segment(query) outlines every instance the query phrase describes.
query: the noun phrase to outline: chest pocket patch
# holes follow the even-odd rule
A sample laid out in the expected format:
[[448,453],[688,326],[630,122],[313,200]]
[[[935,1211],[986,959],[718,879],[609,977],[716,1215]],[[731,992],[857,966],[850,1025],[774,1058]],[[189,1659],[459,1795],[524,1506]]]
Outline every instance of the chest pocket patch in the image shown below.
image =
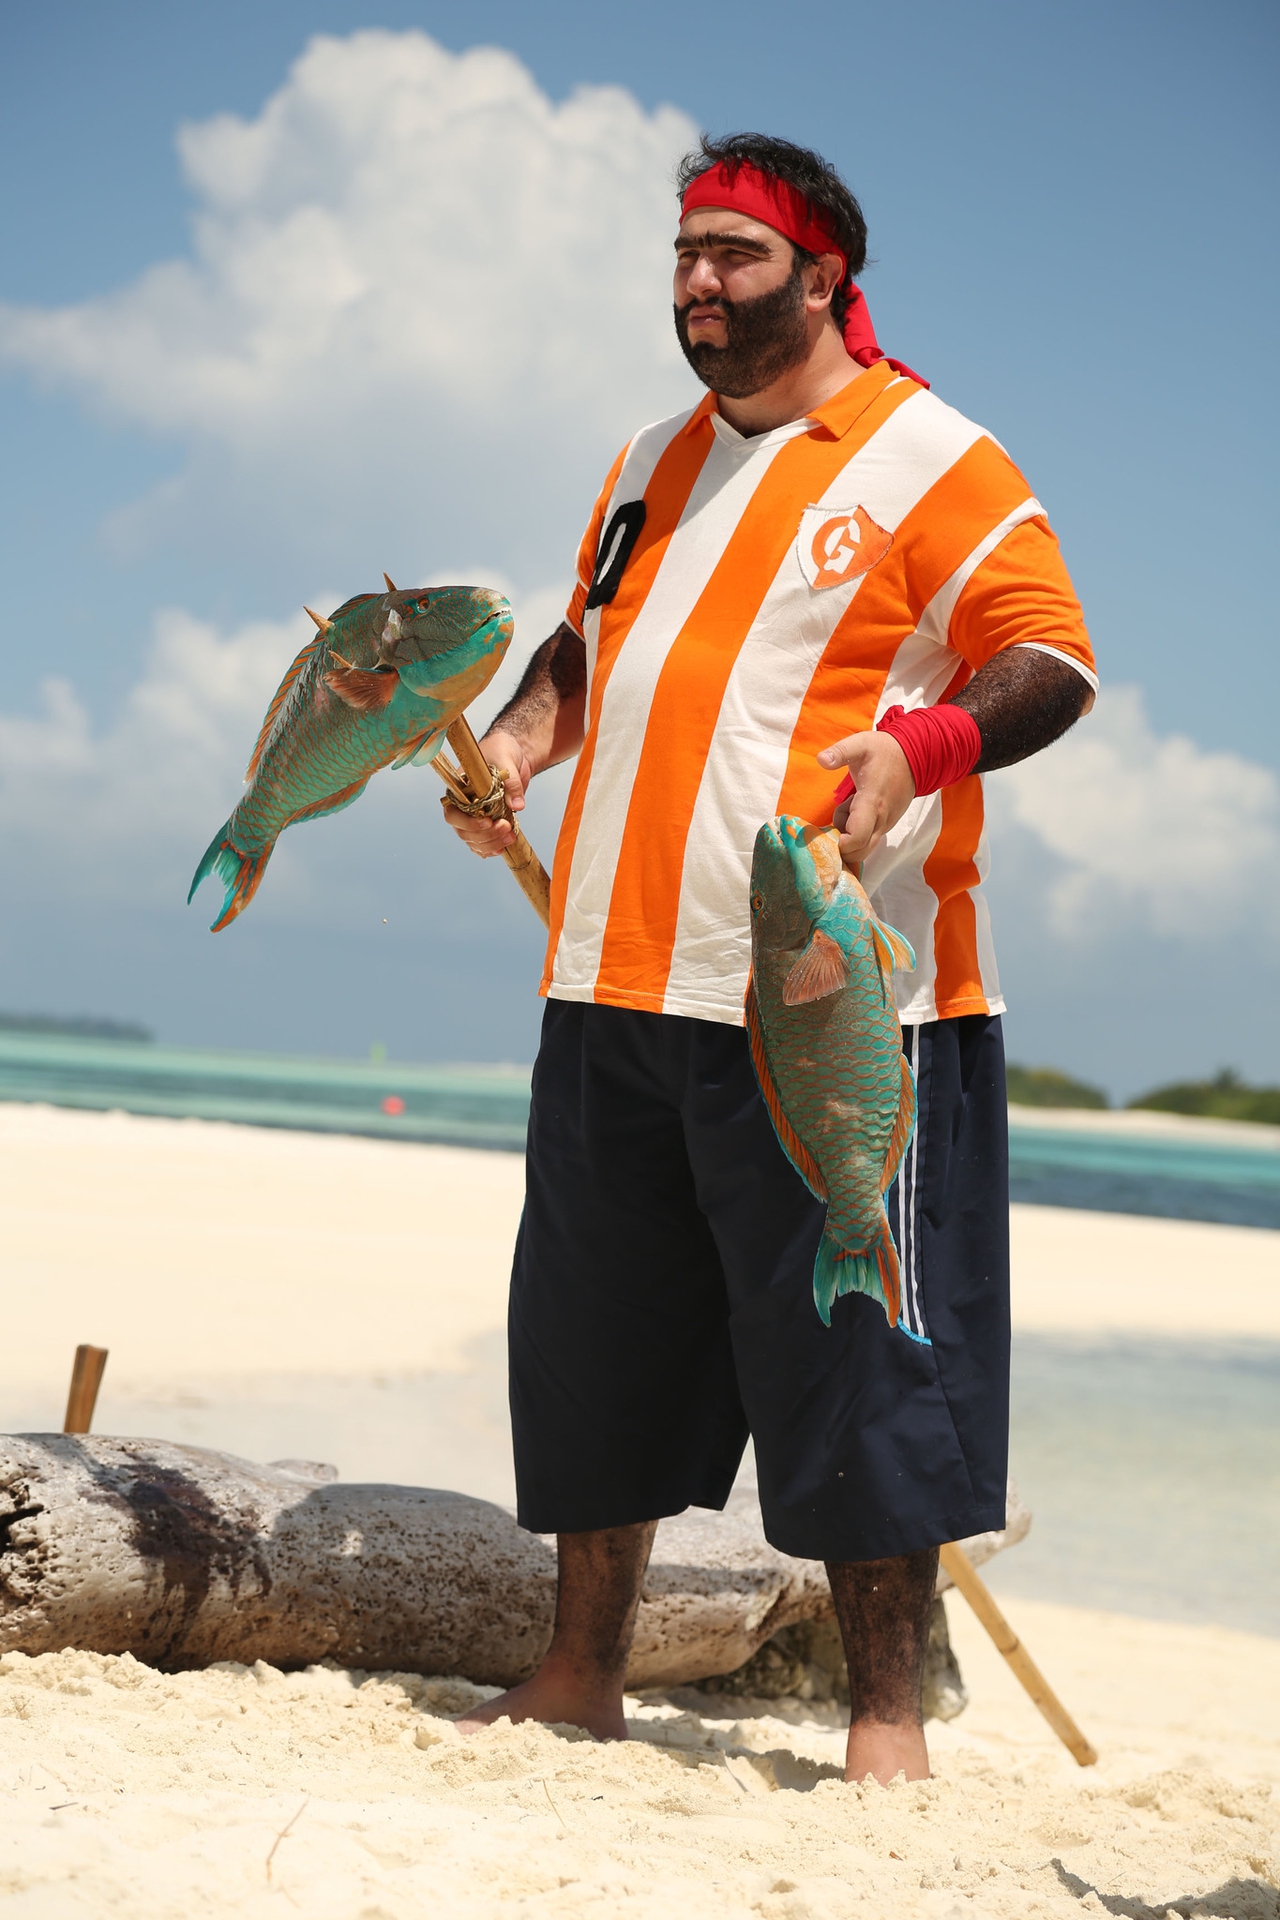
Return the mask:
[[610,520],[598,546],[596,566],[585,603],[586,611],[612,602],[620,584],[623,573],[646,520],[646,503],[641,499],[620,505]]
[[818,590],[835,587],[868,572],[886,556],[893,544],[893,535],[875,523],[860,504],[851,510],[812,505],[802,514],[797,541],[797,554],[802,573],[810,587]]

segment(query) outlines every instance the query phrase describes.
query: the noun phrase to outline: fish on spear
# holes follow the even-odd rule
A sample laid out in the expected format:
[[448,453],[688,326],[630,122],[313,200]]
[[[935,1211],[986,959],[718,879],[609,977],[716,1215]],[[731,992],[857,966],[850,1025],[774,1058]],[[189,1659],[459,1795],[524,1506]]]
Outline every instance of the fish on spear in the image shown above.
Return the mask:
[[[294,660],[270,703],[246,772],[246,792],[210,844],[197,868],[187,900],[208,876],[222,881],[225,897],[211,930],[220,931],[241,913],[255,894],[280,833],[289,825],[325,817],[353,804],[380,768],[432,764],[446,783],[448,805],[512,822],[515,836],[503,856],[545,923],[549,917],[549,879],[507,808],[502,770],[487,765],[464,716],[466,707],[487,685],[505,655],[513,630],[511,609],[501,594],[483,587],[445,586],[399,592],[385,574],[386,593],[357,594],[327,619],[307,610],[319,631]],[[447,738],[459,757],[456,765],[443,750]]]

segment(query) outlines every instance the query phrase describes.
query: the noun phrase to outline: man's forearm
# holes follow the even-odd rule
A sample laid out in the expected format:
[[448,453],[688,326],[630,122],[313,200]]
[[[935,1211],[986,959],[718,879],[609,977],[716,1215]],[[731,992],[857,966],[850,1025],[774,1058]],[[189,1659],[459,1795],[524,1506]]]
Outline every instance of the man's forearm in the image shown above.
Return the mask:
[[584,641],[565,623],[534,652],[510,701],[493,720],[488,731],[503,731],[515,737],[524,749],[535,773],[572,756],[581,747],[585,720],[586,656]]
[[968,711],[978,726],[983,745],[975,771],[983,773],[1019,762],[1053,743],[1072,726],[1093,703],[1093,692],[1084,678],[1063,660],[1029,647],[1017,646],[1004,650],[987,663],[955,698],[954,705]]

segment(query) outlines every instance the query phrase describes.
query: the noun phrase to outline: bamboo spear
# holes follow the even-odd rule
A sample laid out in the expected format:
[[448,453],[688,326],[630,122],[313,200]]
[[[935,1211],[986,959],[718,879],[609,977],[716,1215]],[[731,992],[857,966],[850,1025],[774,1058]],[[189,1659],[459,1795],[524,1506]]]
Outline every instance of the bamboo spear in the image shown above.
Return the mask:
[[463,812],[506,821],[512,828],[514,837],[501,855],[545,926],[550,925],[550,880],[535,852],[517,824],[505,797],[506,772],[487,763],[466,717],[461,715],[447,729],[447,737],[457,756],[457,764],[441,749],[431,763],[444,781],[447,791],[444,803]]
[[1081,1767],[1095,1764],[1099,1755],[1057,1697],[1002,1614],[990,1592],[958,1544],[942,1545],[939,1559],[944,1570],[967,1601],[1029,1696]]

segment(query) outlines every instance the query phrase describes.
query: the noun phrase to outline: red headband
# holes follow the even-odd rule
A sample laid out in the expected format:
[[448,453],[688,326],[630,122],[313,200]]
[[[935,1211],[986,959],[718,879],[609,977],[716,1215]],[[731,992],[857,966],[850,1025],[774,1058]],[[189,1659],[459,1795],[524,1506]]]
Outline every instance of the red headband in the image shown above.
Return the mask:
[[[682,200],[682,215],[707,205],[733,209],[768,224],[805,251],[816,254],[833,253],[840,259],[842,283],[848,281],[848,257],[833,237],[830,216],[791,185],[748,162],[727,163],[722,161],[698,176],[688,186]],[[848,302],[843,331],[844,344],[849,356],[865,368],[886,357],[878,344],[864,296],[850,281],[846,287]],[[930,384],[900,361],[890,358],[886,364],[926,388]]]

